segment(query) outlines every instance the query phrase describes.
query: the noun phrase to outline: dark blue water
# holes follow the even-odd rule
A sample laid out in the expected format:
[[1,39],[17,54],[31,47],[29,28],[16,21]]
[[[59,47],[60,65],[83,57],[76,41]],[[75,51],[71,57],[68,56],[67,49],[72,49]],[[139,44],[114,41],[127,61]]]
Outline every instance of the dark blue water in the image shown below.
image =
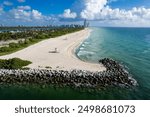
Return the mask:
[[100,59],[107,57],[113,58],[113,59],[117,60],[126,66],[134,78],[138,81],[139,85],[132,93],[132,91],[127,95],[126,100],[129,96],[130,98],[128,99],[150,99],[150,28],[91,28],[92,32],[89,38],[85,40],[78,50],[77,51],[77,56],[81,59],[87,61],[93,62],[97,62]]

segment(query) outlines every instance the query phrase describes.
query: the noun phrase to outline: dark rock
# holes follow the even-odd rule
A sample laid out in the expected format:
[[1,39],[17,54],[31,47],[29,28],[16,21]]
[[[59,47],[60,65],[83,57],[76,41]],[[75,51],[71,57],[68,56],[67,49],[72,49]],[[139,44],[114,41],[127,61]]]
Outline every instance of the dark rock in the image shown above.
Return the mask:
[[49,85],[53,84],[61,87],[68,86],[74,88],[99,88],[97,89],[104,87],[112,85],[117,86],[122,86],[120,87],[126,86],[130,87],[131,86],[136,86],[137,84],[136,80],[132,78],[131,77],[127,71],[125,70],[123,66],[118,63],[118,62],[108,58],[106,58],[98,61],[101,63],[105,66],[107,70],[102,72],[93,72],[82,70],[62,71],[64,70],[41,70],[37,69],[21,70],[14,70],[0,69],[0,84],[6,83],[9,84],[26,84],[33,83],[43,85],[41,86],[45,87],[45,85]]

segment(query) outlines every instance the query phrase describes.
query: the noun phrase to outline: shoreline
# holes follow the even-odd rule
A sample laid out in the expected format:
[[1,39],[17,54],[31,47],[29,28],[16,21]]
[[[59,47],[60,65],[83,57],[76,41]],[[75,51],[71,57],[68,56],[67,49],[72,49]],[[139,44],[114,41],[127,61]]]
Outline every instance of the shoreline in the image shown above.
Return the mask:
[[[8,55],[2,56],[0,56],[0,59],[8,59],[17,57],[22,59],[31,61],[33,63],[29,65],[27,67],[31,68],[32,69],[44,69],[63,70],[69,70],[69,71],[74,69],[92,71],[90,72],[103,71],[107,69],[101,64],[91,63],[83,61],[78,58],[75,53],[76,50],[85,39],[87,39],[90,34],[91,30],[87,28],[87,29],[82,30],[74,33],[72,33],[58,37],[54,38],[49,38],[51,39],[44,40],[36,44],[30,46],[24,49],[14,53]],[[54,50],[56,47],[58,51],[57,53],[52,53],[48,51],[54,51]]]
[[[90,34],[90,29],[87,29],[74,33],[69,34],[55,38],[50,39],[40,42],[15,53],[8,55],[0,57],[1,58],[5,59],[14,58],[16,57],[33,62],[33,63],[27,66],[31,69],[26,70],[18,69],[19,70],[11,69],[13,70],[5,69],[0,69],[0,78],[1,84],[9,84],[7,85],[15,84],[19,85],[32,83],[35,84],[39,84],[43,86],[44,87],[47,85],[51,85],[61,87],[66,87],[68,86],[74,89],[78,89],[76,88],[83,89],[87,89],[100,90],[105,88],[108,86],[115,86],[125,88],[131,88],[138,85],[136,80],[131,77],[130,75],[119,62],[109,58],[105,58],[98,61],[100,63],[96,64],[82,61],[78,58],[77,57],[75,53],[76,50],[79,46]],[[48,68],[49,63],[52,67],[53,68]],[[39,67],[39,65],[43,65],[45,67]],[[55,48],[57,48],[57,51],[55,51]],[[53,51],[54,52],[49,52],[49,51]]]

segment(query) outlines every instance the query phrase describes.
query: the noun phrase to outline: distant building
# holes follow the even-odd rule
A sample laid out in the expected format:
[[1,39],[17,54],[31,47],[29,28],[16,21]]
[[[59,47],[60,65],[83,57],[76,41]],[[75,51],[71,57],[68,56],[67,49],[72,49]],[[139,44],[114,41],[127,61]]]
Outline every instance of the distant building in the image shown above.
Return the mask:
[[87,22],[86,18],[84,21],[84,27],[89,27],[89,22]]

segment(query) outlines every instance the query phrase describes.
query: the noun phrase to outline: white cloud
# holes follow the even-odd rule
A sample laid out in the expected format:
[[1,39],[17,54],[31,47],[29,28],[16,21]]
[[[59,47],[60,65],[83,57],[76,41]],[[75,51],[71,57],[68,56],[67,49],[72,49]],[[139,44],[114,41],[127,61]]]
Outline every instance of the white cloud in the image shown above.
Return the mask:
[[145,20],[145,21],[150,20],[150,9],[147,9],[143,7],[137,8],[135,7],[130,10],[118,9],[119,8],[113,9],[112,9],[107,6],[108,7],[103,8],[100,13],[96,14],[94,18],[94,20],[114,20],[128,22],[138,22],[142,21],[141,22]]
[[77,15],[75,12],[71,12],[71,10],[69,9],[64,10],[64,13],[61,15],[60,16],[64,18],[69,18],[74,19],[78,16]]
[[25,21],[31,21],[31,11],[27,11],[22,9],[14,9],[10,10],[8,14],[11,19],[13,19]]
[[139,7],[135,7],[129,10],[121,9],[117,8],[113,9],[108,6],[110,2],[113,2],[117,0],[82,0],[83,2],[82,1],[83,6],[84,6],[79,14],[80,14],[81,19],[85,19],[93,21],[97,21],[100,23],[98,24],[105,23],[105,25],[112,25],[129,26],[150,26],[150,8]]
[[8,6],[12,6],[13,4],[13,3],[8,1],[4,1],[3,4],[4,5]]
[[35,19],[42,19],[43,18],[42,13],[38,11],[33,9],[31,13],[32,17]]
[[95,18],[96,15],[100,13],[100,9],[101,11],[107,3],[107,0],[84,0],[83,4],[84,2],[84,9],[81,11],[80,16],[81,14],[81,18],[87,19],[91,19],[91,20]]
[[31,7],[29,6],[19,6],[15,9],[10,10],[7,14],[10,18],[11,16],[11,19],[15,19],[24,21],[28,21],[39,20],[43,19],[44,15],[43,17],[42,13],[37,10],[31,9]]
[[17,8],[21,10],[30,10],[32,8],[29,6],[18,6]]
[[58,24],[59,22],[57,17],[53,16],[47,16],[43,15],[40,11],[33,9],[29,6],[19,6],[17,7],[12,9],[8,11],[3,11],[3,9],[4,8],[0,7],[0,17],[1,21],[0,24],[7,25],[43,25]]
[[27,1],[25,0],[16,0],[21,3]]

